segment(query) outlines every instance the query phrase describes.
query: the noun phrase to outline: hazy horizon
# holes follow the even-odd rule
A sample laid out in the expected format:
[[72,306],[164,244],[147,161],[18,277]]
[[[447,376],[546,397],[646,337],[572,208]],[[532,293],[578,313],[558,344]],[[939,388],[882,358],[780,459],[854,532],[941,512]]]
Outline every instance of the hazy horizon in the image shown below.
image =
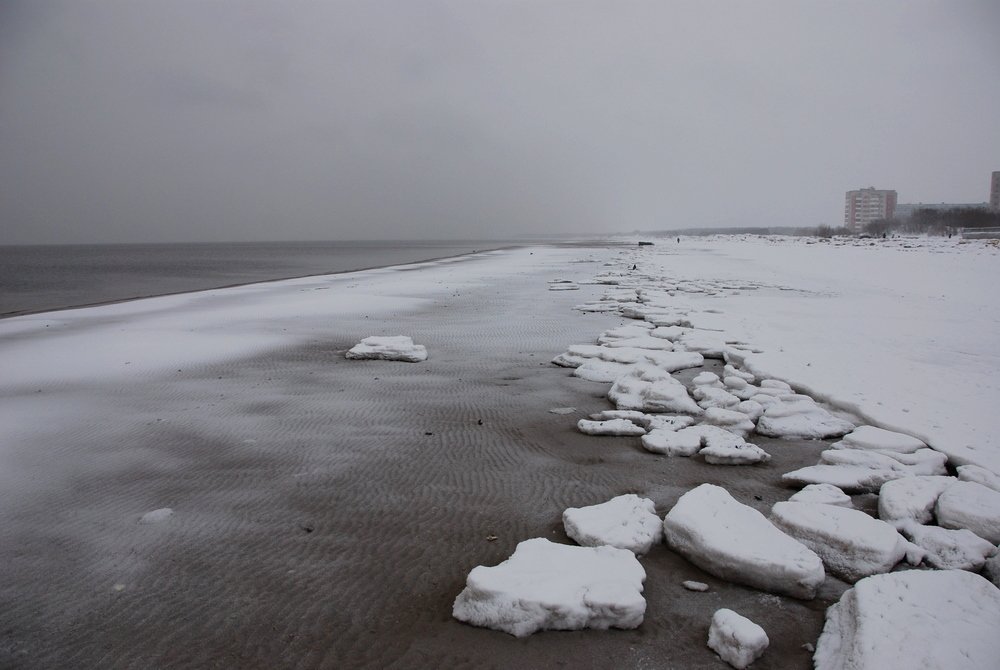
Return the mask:
[[13,0],[0,4],[0,244],[512,239],[531,235],[586,236],[684,228],[841,225],[844,191],[861,187],[896,189],[900,202],[975,203],[987,200],[991,170],[1000,170],[1000,4],[988,1],[863,3],[737,2],[346,2]]

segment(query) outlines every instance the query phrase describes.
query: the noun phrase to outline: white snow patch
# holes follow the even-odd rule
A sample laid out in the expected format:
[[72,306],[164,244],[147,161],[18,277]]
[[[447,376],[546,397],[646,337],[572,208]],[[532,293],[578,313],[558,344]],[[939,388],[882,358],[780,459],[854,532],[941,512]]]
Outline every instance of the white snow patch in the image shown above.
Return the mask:
[[755,509],[737,502],[725,489],[711,484],[703,484],[681,496],[664,520],[664,531],[667,544],[697,566],[718,577],[771,592],[804,599],[812,599],[826,576],[819,556],[777,528]]
[[740,412],[716,407],[711,407],[706,410],[701,420],[702,424],[717,426],[745,438],[756,427],[753,422],[747,415]]
[[503,631],[521,638],[542,629],[575,630],[587,628],[606,629],[611,627],[629,629],[638,627],[643,620],[646,604],[642,594],[645,572],[632,552],[608,546],[582,547],[555,544],[541,537],[520,542],[509,559],[494,567],[478,566],[469,573],[465,589],[456,597],[452,615],[460,621]]
[[709,631],[708,646],[732,667],[743,670],[763,654],[769,644],[769,640],[764,630],[757,624],[731,610],[723,608],[714,613]]
[[815,670],[907,669],[944,670],[996,668],[1000,655],[1000,590],[981,577],[965,571],[931,571],[911,570],[865,578],[844,594],[840,601],[827,610],[826,621],[814,655]]
[[640,556],[648,553],[652,546],[662,541],[662,523],[656,512],[654,503],[650,500],[633,494],[624,494],[601,504],[579,508],[567,508],[563,514],[563,523],[567,535],[581,545],[592,547],[606,545],[628,550]]

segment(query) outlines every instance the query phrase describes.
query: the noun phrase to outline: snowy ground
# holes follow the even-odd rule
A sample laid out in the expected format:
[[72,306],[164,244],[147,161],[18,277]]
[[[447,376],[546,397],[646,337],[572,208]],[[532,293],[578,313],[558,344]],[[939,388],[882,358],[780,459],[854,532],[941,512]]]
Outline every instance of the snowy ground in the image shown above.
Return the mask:
[[985,243],[945,239],[858,241],[849,245],[796,238],[747,237],[684,238],[680,244],[670,239],[633,253],[639,273],[691,281],[732,281],[763,285],[764,289],[715,295],[682,294],[683,301],[698,308],[720,310],[717,327],[763,351],[747,357],[746,366],[758,376],[783,379],[818,399],[829,400],[872,423],[918,437],[957,463],[974,463],[1000,473],[1000,414],[994,410],[1000,393],[1000,305],[995,293],[1000,281],[1000,250]]

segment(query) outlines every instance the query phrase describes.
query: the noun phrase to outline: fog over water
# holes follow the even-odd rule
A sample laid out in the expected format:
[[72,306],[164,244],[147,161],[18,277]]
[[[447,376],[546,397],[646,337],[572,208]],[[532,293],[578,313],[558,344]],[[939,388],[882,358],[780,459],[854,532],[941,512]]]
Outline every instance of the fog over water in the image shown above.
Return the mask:
[[840,224],[845,190],[871,185],[898,190],[900,202],[981,202],[988,198],[989,173],[1000,168],[1000,4],[994,1],[772,2],[411,1],[331,2],[232,0],[5,0],[0,9],[0,244],[509,237],[533,233],[587,233],[701,226]]

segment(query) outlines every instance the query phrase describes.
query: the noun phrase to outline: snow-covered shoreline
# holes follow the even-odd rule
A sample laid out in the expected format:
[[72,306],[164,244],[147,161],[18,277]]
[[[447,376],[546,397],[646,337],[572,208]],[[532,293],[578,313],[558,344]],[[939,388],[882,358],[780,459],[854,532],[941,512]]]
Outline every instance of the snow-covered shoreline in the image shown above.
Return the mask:
[[[650,660],[668,652],[691,668],[713,660],[704,638],[720,604],[763,626],[771,643],[761,662],[804,668],[822,623],[822,609],[773,594],[787,592],[768,569],[759,578],[730,580],[729,566],[694,567],[714,541],[697,538],[704,515],[673,514],[669,540],[695,558],[689,562],[660,543],[654,524],[697,484],[710,481],[732,492],[732,509],[755,508],[761,525],[776,502],[783,524],[833,562],[845,558],[820,546],[869,511],[824,512],[808,505],[839,501],[827,491],[810,502],[790,502],[779,475],[824,458],[859,457],[865,437],[900,450],[901,462],[925,463],[916,441],[857,432],[858,449],[748,435],[770,396],[820,418],[832,435],[849,429],[779,381],[753,380],[750,361],[791,361],[819,377],[880,381],[876,352],[833,348],[826,357],[806,360],[816,342],[831,347],[829,328],[857,296],[811,267],[815,244],[747,238],[692,240],[649,248],[519,249],[402,271],[389,269],[252,286],[0,321],[1,404],[0,534],[20,601],[87,603],[111,590],[124,616],[135,612],[129,595],[203,574],[248,597],[260,576],[234,583],[230,575],[255,570],[239,548],[250,547],[299,599],[244,605],[236,611],[268,619],[314,601],[357,603],[358,622],[332,646],[353,660],[370,658],[346,640],[384,640],[398,632],[386,620],[402,620],[400,643],[386,644],[381,660],[531,658],[535,663],[636,649],[635,625],[650,645],[636,653]],[[558,544],[603,542],[611,509],[593,507],[626,492],[626,505],[646,515],[625,537],[648,575],[642,595],[615,587],[584,598],[579,614],[552,625],[620,628],[613,636],[563,640],[550,634],[515,648],[503,636],[440,620],[474,565],[496,566],[522,542],[545,533],[572,507],[565,533],[546,538]],[[941,528],[913,526],[935,511],[935,498],[955,482],[935,471],[924,486],[886,496],[886,514],[912,542],[943,548],[937,560],[952,563]],[[922,398],[967,399],[970,378],[944,371],[942,389],[918,376],[893,377],[891,401],[932,413],[948,410]],[[427,348],[426,362],[350,361],[345,352],[365,337],[406,334]],[[184,658],[204,660],[220,617],[210,595],[184,588],[177,594],[203,608]],[[950,263],[994,261],[992,249],[866,249],[877,265],[893,254],[951,254]],[[638,438],[688,429],[697,458],[667,458]],[[801,596],[831,605],[846,585],[803,569]],[[965,518],[964,485],[939,506],[950,524],[981,529],[981,518]],[[47,630],[95,628],[51,614],[40,620],[18,605],[8,615]],[[622,383],[605,381],[636,363],[676,367],[684,383],[652,369]],[[878,570],[900,557],[900,546],[882,546],[873,528],[868,563]],[[49,644],[48,661],[91,643],[83,639],[57,643],[36,631],[35,653]],[[148,616],[168,622],[187,602],[165,595]],[[572,376],[547,361],[573,343],[592,342],[603,332],[600,346],[571,347],[562,360],[587,374]],[[47,552],[47,536],[80,543],[72,561]],[[598,380],[615,387],[627,409],[609,410],[606,399],[594,395]],[[630,408],[648,401],[657,407],[679,406],[689,413],[672,419]],[[479,579],[462,602],[465,614],[494,587]],[[801,436],[804,424],[794,412],[769,430]],[[657,282],[644,304],[622,284]],[[122,647],[144,655],[159,644],[138,636]],[[972,386],[997,372],[987,351]],[[957,417],[974,429],[996,419],[969,412]],[[96,641],[133,630],[119,617]],[[892,322],[893,291],[883,291],[883,318]],[[991,471],[969,471],[967,481],[993,482]],[[287,530],[323,551],[281,540]],[[793,365],[780,377],[806,390]],[[984,550],[966,541],[974,565],[982,565]],[[842,573],[853,580],[869,572],[849,563]],[[988,304],[970,317],[973,327],[992,312]],[[292,631],[306,623],[297,613],[287,618]],[[726,350],[735,366],[712,360]],[[652,447],[684,450],[657,438]],[[576,290],[549,291],[555,280]],[[830,248],[821,257],[858,250]],[[397,585],[411,595],[401,607]]]

